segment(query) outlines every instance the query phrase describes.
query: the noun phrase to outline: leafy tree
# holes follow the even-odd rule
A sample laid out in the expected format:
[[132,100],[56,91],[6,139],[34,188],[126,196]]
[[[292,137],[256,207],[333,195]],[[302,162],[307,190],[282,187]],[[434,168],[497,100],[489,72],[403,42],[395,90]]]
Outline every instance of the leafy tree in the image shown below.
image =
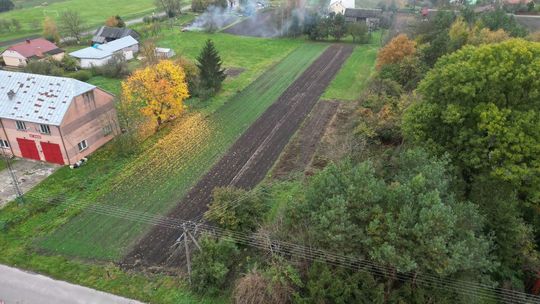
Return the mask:
[[417,56],[410,56],[405,58],[398,63],[394,64],[389,64],[385,65],[381,68],[379,73],[380,77],[393,80],[400,84],[405,90],[410,91],[414,90],[417,86],[424,76],[428,69],[425,63]]
[[64,72],[58,65],[55,60],[32,60],[24,67],[24,71],[28,73],[57,76],[63,76]]
[[418,87],[425,100],[411,106],[404,116],[404,129],[410,140],[431,148],[436,154],[449,153],[454,162],[462,171],[467,180],[478,174],[487,173],[496,178],[529,188],[536,188],[540,181],[540,126],[538,122],[540,118],[540,79],[535,76],[540,64],[540,45],[522,40],[510,40],[502,43],[477,47],[466,47],[459,51],[443,58],[427,75]]
[[192,266],[192,281],[194,290],[199,293],[204,294],[216,295],[224,288],[227,283],[227,276],[235,264],[235,258],[239,252],[235,244],[230,240],[222,239],[216,240],[209,236],[204,236],[198,240],[202,251],[196,251],[193,257]]
[[392,39],[388,44],[379,51],[377,58],[377,66],[379,69],[383,66],[389,64],[393,64],[398,63],[402,60],[407,57],[412,56],[416,53],[416,42],[410,39],[404,34],[400,34]]
[[434,65],[440,57],[452,51],[451,43],[448,31],[440,31],[438,35],[435,36],[433,40],[432,40],[424,46],[422,48],[420,51],[422,60],[430,67]]
[[66,71],[77,71],[79,67],[79,64],[77,60],[73,57],[67,54],[65,54],[60,62],[60,66]]
[[475,45],[499,43],[510,39],[510,35],[502,29],[496,30],[497,31],[492,31],[486,28],[480,28],[476,27],[471,30],[471,33],[468,40],[468,44]]
[[342,14],[336,14],[332,20],[331,35],[338,41],[346,35],[347,29],[346,25],[345,18]]
[[494,275],[494,279],[507,288],[510,286],[513,289],[525,291],[524,285],[525,279],[524,269],[530,268],[534,269],[539,267],[538,253],[535,245],[532,227],[525,223],[519,210],[519,201],[517,197],[517,192],[511,184],[495,180],[485,176],[475,179],[471,192],[471,200],[479,205],[486,218],[486,231],[491,234],[496,245],[494,248],[494,255],[499,265]]
[[318,12],[310,12],[306,17],[304,23],[304,34],[306,34],[310,40],[320,40],[326,38],[328,35],[328,28],[325,28],[325,24],[322,19]]
[[170,18],[177,16],[181,14],[181,9],[182,5],[180,0],[155,0],[155,4],[158,9],[162,11],[165,11],[166,15]]
[[463,17],[458,17],[451,26],[449,30],[449,34],[450,42],[452,49],[456,50],[460,48],[468,42],[470,33],[469,25],[465,21]]
[[354,23],[349,23],[347,26],[348,34],[350,34],[353,38],[353,42],[364,43],[368,43],[370,39],[370,36],[368,27],[365,23],[361,22],[352,22]]
[[[329,166],[313,177],[307,186],[303,197],[286,212],[287,235],[292,238],[299,238],[315,247],[347,255],[363,256],[378,264],[393,268],[400,272],[432,274],[442,277],[453,277],[466,273],[471,280],[483,280],[483,274],[494,269],[490,255],[491,243],[483,232],[484,220],[474,204],[456,200],[450,188],[452,179],[446,168],[449,164],[448,160],[432,158],[426,152],[417,149],[405,151],[389,163],[392,174],[387,174],[384,179],[378,176],[370,162],[353,165],[348,162]],[[386,279],[391,283],[396,278],[390,273]]]
[[78,41],[80,41],[83,30],[83,22],[80,13],[76,11],[72,10],[66,10],[61,13],[60,18],[60,25],[61,29],[65,35],[69,35],[74,38]]
[[268,205],[265,203],[260,194],[255,193],[236,188],[216,188],[213,193],[213,200],[209,207],[209,209],[205,214],[205,218],[217,224],[224,229],[247,232],[255,230],[258,226],[262,217],[268,209]]
[[182,113],[184,108],[183,101],[189,97],[187,85],[185,79],[185,74],[182,68],[176,65],[172,61],[164,60],[154,66],[150,66],[135,72],[125,81],[122,84],[123,96],[129,101],[141,106],[140,110],[145,115],[154,119],[157,124],[157,130],[161,126],[164,121],[175,117]]
[[514,16],[508,14],[502,9],[498,9],[492,12],[487,12],[481,15],[481,20],[483,25],[493,31],[500,29],[502,29],[508,33],[513,37],[525,37],[528,31],[515,20]]
[[222,62],[217,50],[214,45],[213,40],[207,40],[205,45],[197,59],[197,67],[199,68],[200,74],[201,87],[206,90],[210,92],[210,95],[220,90],[222,83],[226,76],[222,67]]
[[116,27],[121,28],[125,27],[125,23],[119,15],[114,15],[116,16],[111,16],[105,21],[105,25],[111,27]]
[[194,62],[190,60],[185,57],[180,57],[175,61],[177,65],[183,68],[186,75],[186,80],[190,96],[197,96],[200,84],[199,70],[197,66]]
[[316,262],[310,266],[307,277],[306,291],[304,295],[298,303],[345,303],[381,304],[385,303],[384,294],[384,284],[378,282],[369,272],[350,272],[340,268],[331,268],[324,263]]
[[129,70],[127,62],[123,54],[121,53],[116,53],[109,59],[105,65],[97,67],[92,67],[93,74],[97,75],[101,75],[110,78],[122,78],[129,74]]
[[58,32],[57,26],[53,19],[49,17],[45,17],[44,21],[43,22],[43,34],[44,38],[50,41],[55,43],[59,43],[60,39],[60,36]]
[[4,12],[9,11],[13,9],[14,9],[15,5],[14,4],[11,0],[0,0],[0,12]]

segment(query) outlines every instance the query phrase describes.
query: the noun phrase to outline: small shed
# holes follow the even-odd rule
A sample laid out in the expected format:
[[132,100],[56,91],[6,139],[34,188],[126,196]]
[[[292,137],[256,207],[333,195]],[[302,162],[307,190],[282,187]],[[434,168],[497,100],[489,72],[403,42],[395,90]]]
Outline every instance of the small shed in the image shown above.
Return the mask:
[[175,56],[175,51],[169,48],[164,48],[156,47],[155,52],[157,57],[163,59],[167,59],[172,57]]
[[382,17],[382,9],[375,9],[353,8],[346,8],[344,15],[347,22],[365,22],[371,30],[379,26],[380,20]]

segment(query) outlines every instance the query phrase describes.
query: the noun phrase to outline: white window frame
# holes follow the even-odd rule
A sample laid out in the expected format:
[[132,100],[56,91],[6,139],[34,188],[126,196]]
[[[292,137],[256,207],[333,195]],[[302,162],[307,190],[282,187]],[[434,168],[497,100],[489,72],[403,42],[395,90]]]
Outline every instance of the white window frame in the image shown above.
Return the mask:
[[[26,123],[23,121],[21,121],[17,120],[16,122],[16,126],[17,130],[22,131],[26,131],[27,129]],[[22,129],[21,127],[22,125]]]
[[9,142],[7,140],[1,139],[0,140],[0,148],[6,149],[10,148]]
[[78,143],[78,147],[80,153],[81,152],[87,149],[88,147],[88,143],[86,139]]
[[40,133],[44,134],[48,134],[50,135],[51,133],[50,126],[45,124],[40,124]]

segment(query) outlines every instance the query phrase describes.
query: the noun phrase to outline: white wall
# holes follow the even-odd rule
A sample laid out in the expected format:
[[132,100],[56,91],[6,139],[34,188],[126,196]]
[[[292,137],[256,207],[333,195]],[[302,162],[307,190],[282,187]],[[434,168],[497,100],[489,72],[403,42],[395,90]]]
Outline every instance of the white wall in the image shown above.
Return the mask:
[[106,64],[111,57],[109,57],[111,56],[100,59],[84,59],[84,58],[80,60],[80,66],[83,68],[90,68],[93,66],[102,66]]

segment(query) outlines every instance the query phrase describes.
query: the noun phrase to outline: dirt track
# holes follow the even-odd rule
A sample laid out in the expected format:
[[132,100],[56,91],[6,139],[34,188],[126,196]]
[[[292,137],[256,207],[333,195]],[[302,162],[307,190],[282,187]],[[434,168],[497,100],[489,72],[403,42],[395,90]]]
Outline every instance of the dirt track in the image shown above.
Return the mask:
[[[247,189],[253,188],[263,179],[302,122],[312,109],[345,60],[349,57],[353,49],[352,45],[332,45],[280,96],[278,100],[263,113],[233,145],[229,150],[212,168],[190,191],[187,195],[167,216],[187,220],[200,219],[207,209],[207,205],[211,200],[211,193],[215,187],[230,185]],[[164,266],[170,254],[170,247],[179,236],[179,231],[156,226],[142,239],[126,257],[124,261],[126,265]],[[169,267],[180,262],[178,257],[168,261]]]

